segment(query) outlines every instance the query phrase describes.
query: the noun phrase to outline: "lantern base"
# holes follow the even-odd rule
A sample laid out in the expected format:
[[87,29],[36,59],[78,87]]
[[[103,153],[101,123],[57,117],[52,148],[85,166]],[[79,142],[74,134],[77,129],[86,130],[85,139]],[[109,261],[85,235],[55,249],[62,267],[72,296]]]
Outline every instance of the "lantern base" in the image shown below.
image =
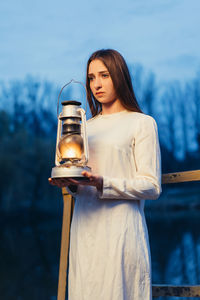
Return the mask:
[[54,167],[52,170],[51,174],[51,178],[73,178],[80,181],[82,180],[86,180],[88,179],[84,176],[82,174],[83,171],[91,171],[91,168],[87,166],[72,166],[68,167],[64,166],[60,166],[58,167]]

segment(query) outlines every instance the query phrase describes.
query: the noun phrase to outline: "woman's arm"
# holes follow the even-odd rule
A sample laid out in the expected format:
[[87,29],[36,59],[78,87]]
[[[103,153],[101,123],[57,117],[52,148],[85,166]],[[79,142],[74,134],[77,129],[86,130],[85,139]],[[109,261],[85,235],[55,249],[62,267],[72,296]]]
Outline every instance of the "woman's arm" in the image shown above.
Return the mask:
[[136,167],[136,173],[134,178],[130,179],[112,178],[104,176],[103,177],[102,194],[101,192],[100,198],[113,199],[128,199],[132,200],[153,199],[157,199],[161,192],[161,163],[159,142],[156,122],[153,118],[149,117],[142,124],[142,126],[138,126],[136,136],[133,142],[133,153],[135,161]]

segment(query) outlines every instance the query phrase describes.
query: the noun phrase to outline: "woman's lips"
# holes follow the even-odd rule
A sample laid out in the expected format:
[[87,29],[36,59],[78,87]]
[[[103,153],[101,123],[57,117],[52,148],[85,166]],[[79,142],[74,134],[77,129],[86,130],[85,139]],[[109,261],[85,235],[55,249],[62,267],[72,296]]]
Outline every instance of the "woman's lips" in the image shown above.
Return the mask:
[[105,93],[103,92],[96,92],[96,95],[103,95]]

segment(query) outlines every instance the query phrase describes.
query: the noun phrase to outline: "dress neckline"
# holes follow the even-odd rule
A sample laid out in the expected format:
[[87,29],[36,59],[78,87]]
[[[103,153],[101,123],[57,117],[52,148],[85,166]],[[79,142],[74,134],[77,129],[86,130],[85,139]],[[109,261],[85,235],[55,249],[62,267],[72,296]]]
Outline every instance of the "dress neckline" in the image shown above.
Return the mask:
[[98,115],[99,117],[104,119],[105,118],[112,118],[112,117],[121,115],[130,111],[126,110],[122,110],[122,111],[109,114],[105,114],[99,113]]

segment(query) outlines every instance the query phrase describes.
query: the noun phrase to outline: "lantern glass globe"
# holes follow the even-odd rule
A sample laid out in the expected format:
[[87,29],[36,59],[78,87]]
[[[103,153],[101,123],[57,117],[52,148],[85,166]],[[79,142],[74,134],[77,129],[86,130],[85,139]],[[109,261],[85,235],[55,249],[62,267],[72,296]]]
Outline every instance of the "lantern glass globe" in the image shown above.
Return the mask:
[[79,134],[67,134],[62,137],[58,145],[58,147],[61,157],[63,161],[78,161],[82,160],[84,150],[83,145],[83,139],[81,135]]

